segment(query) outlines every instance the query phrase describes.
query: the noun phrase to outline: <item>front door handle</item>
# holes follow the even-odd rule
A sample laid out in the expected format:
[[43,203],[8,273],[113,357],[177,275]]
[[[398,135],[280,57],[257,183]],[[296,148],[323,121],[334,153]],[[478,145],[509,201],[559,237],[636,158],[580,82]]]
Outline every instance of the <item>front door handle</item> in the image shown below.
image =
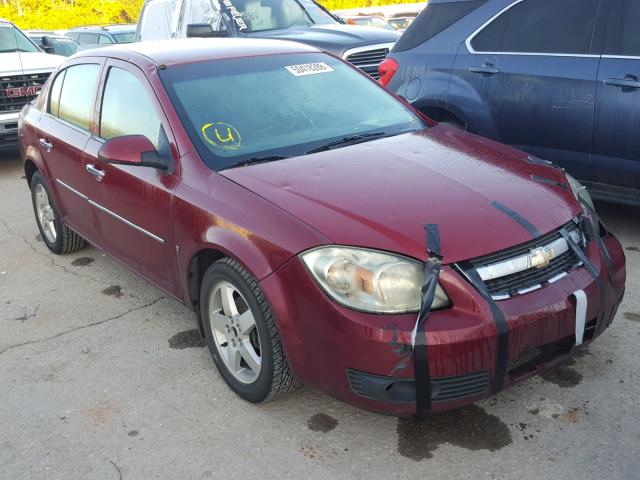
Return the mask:
[[95,177],[97,181],[102,181],[102,180],[106,174],[104,171],[98,169],[92,164],[87,164],[86,167],[86,171],[90,174]]
[[476,73],[486,75],[495,75],[500,73],[500,69],[496,68],[493,64],[488,63],[482,66],[473,66],[469,68],[469,72]]
[[605,84],[611,86],[623,88],[628,89],[640,89],[640,82],[637,78],[633,78],[629,76],[623,79],[615,78],[609,78],[605,80]]
[[49,142],[46,138],[40,138],[39,141],[39,143],[46,152],[50,152],[53,147],[53,144]]

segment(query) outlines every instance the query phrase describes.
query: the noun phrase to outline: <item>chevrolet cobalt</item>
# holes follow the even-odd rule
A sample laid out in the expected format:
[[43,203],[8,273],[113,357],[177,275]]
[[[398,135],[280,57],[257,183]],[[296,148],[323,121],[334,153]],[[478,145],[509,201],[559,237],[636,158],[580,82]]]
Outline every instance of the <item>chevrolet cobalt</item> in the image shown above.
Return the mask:
[[588,194],[579,183],[552,164],[509,147],[430,121],[350,64],[312,47],[278,40],[196,39],[117,46],[80,53],[64,62],[50,78],[37,100],[23,109],[20,122],[21,151],[38,227],[47,246],[55,254],[72,253],[90,241],[195,311],[200,328],[222,378],[242,399],[257,403],[276,398],[302,382],[362,408],[399,415],[424,415],[469,404],[563,361],[574,350],[598,337],[610,324],[625,291],[625,259],[620,244],[599,220]]

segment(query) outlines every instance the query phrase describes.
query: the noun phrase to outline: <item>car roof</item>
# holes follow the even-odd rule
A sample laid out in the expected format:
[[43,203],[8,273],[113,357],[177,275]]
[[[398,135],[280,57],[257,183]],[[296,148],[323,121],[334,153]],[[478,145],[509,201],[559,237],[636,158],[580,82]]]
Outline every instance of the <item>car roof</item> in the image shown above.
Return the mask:
[[122,44],[117,44],[98,49],[80,52],[73,58],[84,57],[107,57],[120,59],[134,63],[143,62],[152,63],[158,65],[174,65],[220,59],[295,53],[304,53],[321,52],[316,48],[295,42],[280,40],[233,38],[190,38]]
[[92,25],[78,26],[71,29],[70,31],[88,31],[92,32],[96,31],[107,32],[135,31],[136,28],[136,24],[114,24],[110,25]]

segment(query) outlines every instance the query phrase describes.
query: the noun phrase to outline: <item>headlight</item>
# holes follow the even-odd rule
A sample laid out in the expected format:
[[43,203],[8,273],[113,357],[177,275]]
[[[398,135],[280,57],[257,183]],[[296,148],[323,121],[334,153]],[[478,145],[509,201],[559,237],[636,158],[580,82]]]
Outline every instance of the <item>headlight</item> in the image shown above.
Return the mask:
[[585,186],[584,186],[577,180],[574,177],[567,173],[565,173],[569,184],[575,197],[578,202],[582,199],[586,203],[593,209],[595,210],[592,198]]
[[[418,312],[421,304],[421,290],[424,279],[424,265],[408,258],[375,251],[346,247],[322,247],[300,254],[301,258],[311,274],[329,296],[339,303],[357,310],[379,313],[395,313]],[[431,309],[439,309],[449,306],[450,302],[442,288],[438,285]]]

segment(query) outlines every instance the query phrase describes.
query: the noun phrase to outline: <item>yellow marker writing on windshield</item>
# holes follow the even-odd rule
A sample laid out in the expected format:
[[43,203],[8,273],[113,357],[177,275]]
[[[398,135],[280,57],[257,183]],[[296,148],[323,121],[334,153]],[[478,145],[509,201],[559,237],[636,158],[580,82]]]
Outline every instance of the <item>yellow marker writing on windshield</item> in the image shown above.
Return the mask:
[[228,150],[236,150],[240,148],[242,139],[237,129],[231,125],[222,122],[206,123],[201,129],[201,131],[204,139],[210,144],[217,148]]

